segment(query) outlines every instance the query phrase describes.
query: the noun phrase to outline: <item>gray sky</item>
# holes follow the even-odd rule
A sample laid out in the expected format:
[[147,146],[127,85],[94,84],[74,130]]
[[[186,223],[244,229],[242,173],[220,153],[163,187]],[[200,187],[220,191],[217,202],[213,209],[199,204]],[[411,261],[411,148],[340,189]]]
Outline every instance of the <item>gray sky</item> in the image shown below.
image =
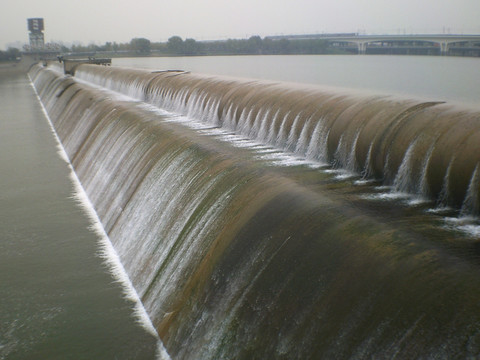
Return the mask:
[[265,36],[269,35],[336,32],[358,32],[370,34],[437,33],[480,33],[480,0],[240,0],[234,1],[220,0],[16,0],[1,0],[0,25],[0,49],[4,49],[15,41],[28,42],[27,24],[26,19],[30,17],[43,17],[45,21],[45,38],[47,42],[54,41],[68,43],[78,41],[85,45],[92,43],[102,44],[108,41],[127,42],[136,37],[145,37],[152,41],[166,41],[170,36],[177,35],[201,40],[235,38],[243,38],[255,35]]

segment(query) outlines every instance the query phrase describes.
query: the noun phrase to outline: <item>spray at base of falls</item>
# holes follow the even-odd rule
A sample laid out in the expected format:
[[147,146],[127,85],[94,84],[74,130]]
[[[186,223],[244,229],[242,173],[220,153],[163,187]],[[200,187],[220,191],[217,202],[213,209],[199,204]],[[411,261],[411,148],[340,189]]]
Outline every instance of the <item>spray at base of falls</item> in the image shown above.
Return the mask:
[[[236,149],[204,137],[131,104],[113,101],[104,93],[38,66],[29,72],[71,162],[152,321],[172,358],[196,359],[315,358],[429,357],[474,356],[480,355],[480,281],[478,266],[432,243],[425,233],[384,223],[332,193],[313,190],[260,166]],[[227,128],[320,160],[339,161],[339,165],[368,173],[398,187],[422,189],[397,172],[409,167],[433,196],[441,191],[449,167],[448,202],[463,205],[467,192],[478,180],[474,142],[478,134],[478,113],[456,113],[445,105],[398,102],[376,98],[367,102],[347,97],[265,83],[218,80],[181,73],[157,73],[81,66],[76,73],[86,80],[100,82],[158,106],[204,118],[206,123]],[[469,126],[468,134],[450,122],[456,121]],[[425,176],[417,170],[423,165],[430,167]]]

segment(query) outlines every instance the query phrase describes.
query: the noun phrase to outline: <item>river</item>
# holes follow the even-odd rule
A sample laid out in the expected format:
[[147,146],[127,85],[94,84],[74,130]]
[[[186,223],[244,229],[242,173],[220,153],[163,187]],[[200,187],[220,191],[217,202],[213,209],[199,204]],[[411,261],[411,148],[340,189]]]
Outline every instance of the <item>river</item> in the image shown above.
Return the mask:
[[57,141],[26,73],[1,73],[0,78],[0,202],[0,359],[115,359],[154,358],[157,348],[157,338],[148,327],[141,325],[139,316],[135,315],[135,303],[126,286],[122,284],[114,258],[103,235],[94,230],[95,222],[89,214],[89,207],[82,205],[81,191],[57,145]]
[[[34,86],[24,74],[0,76],[1,181],[0,304],[0,358],[124,359],[166,358],[158,333],[172,359],[333,358],[351,359],[388,358],[474,358],[480,356],[480,287],[478,197],[478,111],[480,99],[480,63],[478,59],[441,57],[347,56],[234,56],[114,59],[112,68],[81,66],[74,77],[65,77],[56,70],[36,68],[29,72]],[[118,70],[117,66],[148,70]],[[186,71],[150,73],[169,69]],[[216,75],[247,79],[222,79]]]
[[113,65],[155,70],[178,69],[199,73],[281,81],[307,83],[321,86],[342,88],[343,91],[349,91],[353,89],[380,94],[397,95],[409,97],[418,97],[436,101],[448,101],[464,103],[474,106],[480,106],[480,58],[425,56],[400,56],[376,55],[362,56],[316,55],[296,56],[291,55],[275,56],[267,56],[172,57],[156,58],[113,58]]

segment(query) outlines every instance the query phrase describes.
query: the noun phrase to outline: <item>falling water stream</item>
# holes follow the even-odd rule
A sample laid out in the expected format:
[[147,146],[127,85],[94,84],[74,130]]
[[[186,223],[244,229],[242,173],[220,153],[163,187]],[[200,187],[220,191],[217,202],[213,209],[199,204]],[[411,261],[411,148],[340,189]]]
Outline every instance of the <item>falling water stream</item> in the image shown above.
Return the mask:
[[480,355],[479,209],[480,112],[442,102],[401,99],[393,97],[336,93],[313,86],[192,74],[180,71],[152,71],[80,65],[72,78],[53,68],[33,67],[29,73],[70,161],[155,328],[172,359],[353,358],[466,358]]

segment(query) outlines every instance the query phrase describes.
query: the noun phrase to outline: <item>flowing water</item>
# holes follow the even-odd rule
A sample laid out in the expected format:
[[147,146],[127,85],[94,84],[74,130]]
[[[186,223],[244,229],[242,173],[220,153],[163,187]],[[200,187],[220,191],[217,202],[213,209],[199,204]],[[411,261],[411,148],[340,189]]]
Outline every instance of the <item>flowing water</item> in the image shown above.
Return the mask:
[[479,169],[480,113],[476,106],[453,104],[428,95],[428,100],[328,89],[316,86],[193,74],[185,71],[157,71],[83,65],[78,67],[74,77],[65,77],[55,65],[45,68],[36,65],[28,72],[70,162],[151,321],[172,359],[267,359],[476,358],[480,356]]
[[96,223],[89,215],[81,194],[67,162],[60,157],[55,138],[26,74],[2,74],[0,78],[0,164],[2,171],[0,186],[1,215],[0,246],[0,359],[112,359],[155,358],[158,340],[154,331],[135,313],[136,303],[125,283],[107,239],[92,228]]

